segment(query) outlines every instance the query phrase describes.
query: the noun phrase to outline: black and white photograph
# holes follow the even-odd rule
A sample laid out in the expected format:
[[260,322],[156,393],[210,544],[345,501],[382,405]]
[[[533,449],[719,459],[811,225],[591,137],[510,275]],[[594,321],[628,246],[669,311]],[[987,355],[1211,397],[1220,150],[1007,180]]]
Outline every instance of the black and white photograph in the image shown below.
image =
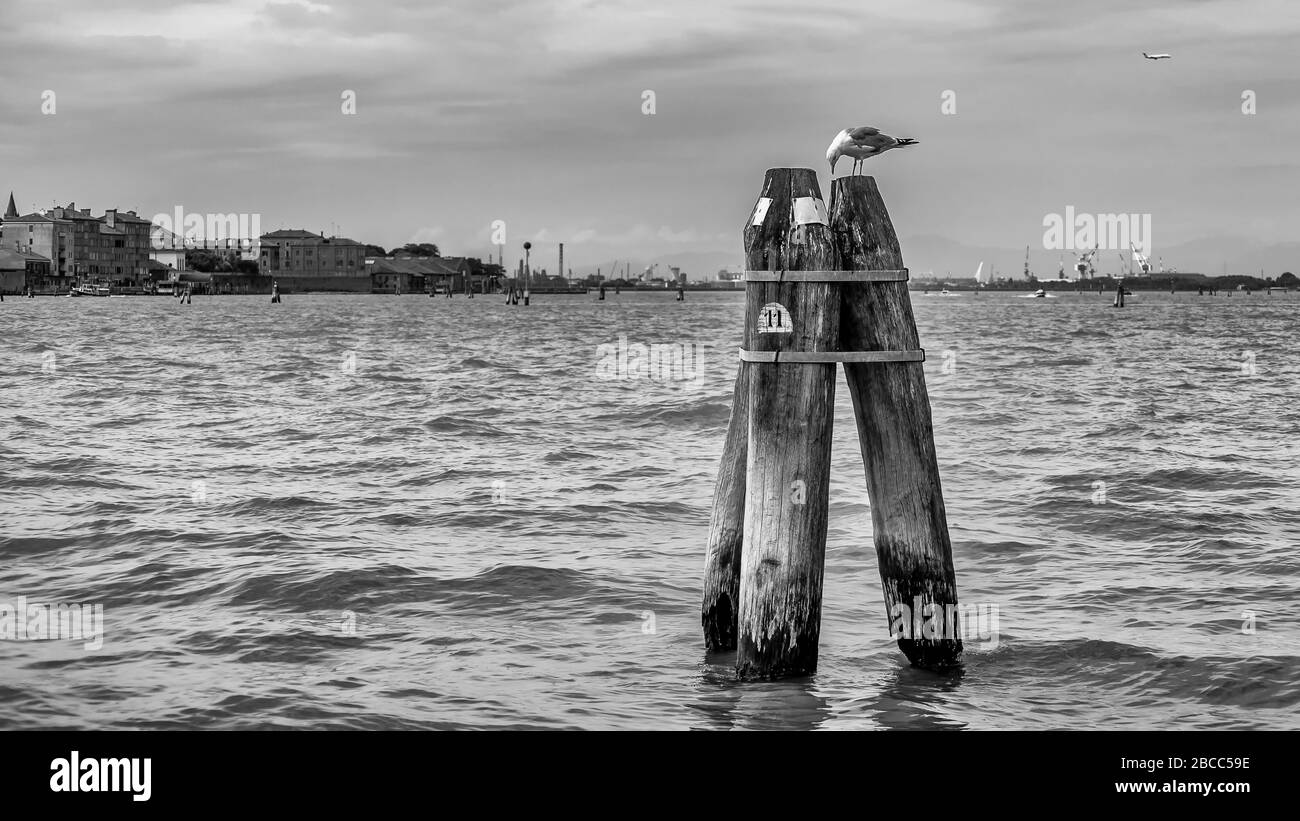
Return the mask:
[[1177,793],[1226,812],[1260,791],[1265,759],[1242,746],[1300,728],[1300,408],[1300,55],[1300,6],[1280,0],[989,1],[203,0],[165,2],[8,3],[0,15],[0,713],[19,781],[54,807],[72,800],[127,807],[187,798],[161,744],[207,756],[218,780],[228,742],[246,753],[423,738],[452,758],[461,743],[511,750],[509,738],[655,738],[683,750],[735,731],[759,731],[773,750],[794,732],[850,731],[855,756],[887,755],[894,737],[938,761],[937,738],[961,738],[961,760],[994,759],[1001,744],[1077,757],[1096,772],[1051,787],[1124,805],[1126,793]]

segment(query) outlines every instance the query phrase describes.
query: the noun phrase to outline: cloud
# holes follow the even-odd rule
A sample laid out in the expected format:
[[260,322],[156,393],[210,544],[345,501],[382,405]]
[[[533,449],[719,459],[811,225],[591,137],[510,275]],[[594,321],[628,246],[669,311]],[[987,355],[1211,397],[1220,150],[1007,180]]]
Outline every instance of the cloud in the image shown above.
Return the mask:
[[[64,0],[57,20],[37,3],[7,7],[0,33],[7,79],[0,87],[0,165],[20,201],[126,202],[152,213],[180,201],[206,210],[263,212],[268,225],[346,225],[358,240],[391,245],[434,222],[450,249],[487,253],[492,220],[508,221],[513,253],[525,236],[542,245],[642,256],[673,249],[734,249],[767,166],[816,167],[832,134],[846,125],[871,124],[923,140],[913,153],[870,161],[899,231],[995,240],[1015,248],[1041,232],[1041,215],[1065,203],[1137,202],[1158,216],[1167,242],[1197,236],[1221,219],[1197,202],[1211,189],[1232,204],[1234,218],[1263,237],[1300,219],[1300,210],[1283,185],[1239,164],[1273,168],[1280,182],[1297,171],[1286,136],[1300,130],[1300,97],[1292,53],[1300,16],[1282,0],[1131,3],[1102,0],[1068,16],[1037,0],[874,4],[821,0],[812,3],[670,0],[658,3],[563,0],[390,0],[225,0],[160,6],[150,0]],[[1243,87],[1259,92],[1259,115],[1248,119],[1238,111]],[[39,93],[48,87],[58,92],[58,115],[41,115]],[[949,88],[957,93],[957,115],[941,115],[939,94]],[[1140,58],[1141,50],[1172,51],[1176,59],[1155,65]],[[357,92],[357,115],[340,112],[342,90]],[[641,91],[656,91],[657,113],[641,114]]]
[[414,232],[408,242],[413,243],[439,243],[446,234],[445,228],[441,226],[429,226],[420,228]]

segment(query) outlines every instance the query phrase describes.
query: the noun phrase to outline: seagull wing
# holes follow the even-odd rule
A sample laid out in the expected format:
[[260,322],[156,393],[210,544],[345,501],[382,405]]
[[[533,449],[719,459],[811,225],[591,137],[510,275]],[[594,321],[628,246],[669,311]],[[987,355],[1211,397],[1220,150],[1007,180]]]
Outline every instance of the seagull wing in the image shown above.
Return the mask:
[[874,127],[865,126],[861,127],[851,128],[845,130],[849,137],[856,142],[860,141],[868,137],[880,134],[879,130]]
[[860,139],[854,140],[855,147],[871,149],[873,151],[882,151],[895,146],[898,144],[898,140],[888,135],[878,133],[866,136]]

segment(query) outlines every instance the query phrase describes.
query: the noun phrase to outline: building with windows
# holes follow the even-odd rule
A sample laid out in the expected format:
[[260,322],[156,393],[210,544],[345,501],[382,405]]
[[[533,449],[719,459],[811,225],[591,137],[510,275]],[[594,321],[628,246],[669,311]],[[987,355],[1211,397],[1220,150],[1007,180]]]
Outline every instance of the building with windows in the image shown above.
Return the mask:
[[21,294],[30,289],[40,292],[53,289],[57,290],[57,283],[50,282],[50,260],[35,253],[0,247],[0,293]]
[[441,257],[403,255],[386,257],[369,257],[364,260],[371,279],[371,291],[375,293],[392,293],[463,292],[469,287],[480,293],[483,289],[482,277],[475,277],[472,272],[471,260],[461,257]]
[[365,266],[364,245],[348,238],[330,237],[301,230],[278,230],[260,236],[259,269],[262,275],[272,277],[282,292],[303,291],[339,291],[368,293],[371,289],[371,277]]
[[49,261],[49,277],[59,280],[93,280],[138,287],[148,278],[151,221],[139,217],[134,211],[107,210],[101,218],[92,216],[89,209],[77,210],[74,204],[18,216],[11,193],[9,207],[0,227],[0,248],[14,249],[45,258]]

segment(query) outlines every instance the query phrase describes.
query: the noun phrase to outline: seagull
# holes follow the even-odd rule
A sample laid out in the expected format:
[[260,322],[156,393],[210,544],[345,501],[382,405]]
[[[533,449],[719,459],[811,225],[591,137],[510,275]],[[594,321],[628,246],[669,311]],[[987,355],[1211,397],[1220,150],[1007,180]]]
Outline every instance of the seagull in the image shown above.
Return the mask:
[[846,129],[839,132],[828,148],[826,158],[830,164],[832,175],[839,157],[847,155],[854,160],[854,174],[858,171],[863,160],[880,154],[897,147],[917,144],[918,140],[907,138],[897,138],[881,133],[877,128],[866,126]]
[[1166,53],[1152,54],[1148,54],[1145,52],[1143,52],[1143,56],[1148,59],[1154,60],[1165,59],[1169,59],[1173,55]]

